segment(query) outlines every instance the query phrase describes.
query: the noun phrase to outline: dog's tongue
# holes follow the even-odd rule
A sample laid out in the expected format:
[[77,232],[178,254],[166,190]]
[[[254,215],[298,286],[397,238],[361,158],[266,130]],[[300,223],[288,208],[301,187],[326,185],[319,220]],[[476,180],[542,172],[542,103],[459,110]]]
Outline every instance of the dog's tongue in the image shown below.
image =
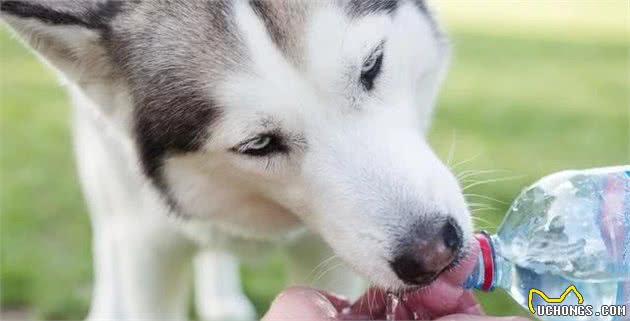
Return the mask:
[[479,250],[475,243],[467,257],[462,260],[460,264],[449,271],[445,272],[429,286],[413,291],[404,293],[400,297],[396,297],[379,288],[370,288],[351,308],[351,314],[359,318],[384,319],[389,316],[400,316],[395,319],[431,319],[456,313],[475,314],[482,314],[481,309],[470,291],[465,290],[462,286],[465,280],[474,268]]

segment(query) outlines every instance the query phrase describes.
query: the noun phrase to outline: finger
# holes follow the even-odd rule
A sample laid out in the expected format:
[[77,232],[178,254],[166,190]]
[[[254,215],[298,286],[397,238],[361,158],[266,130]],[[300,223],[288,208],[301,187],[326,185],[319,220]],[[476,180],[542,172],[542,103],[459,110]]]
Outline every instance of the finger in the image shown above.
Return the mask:
[[464,291],[461,287],[453,286],[441,280],[437,280],[430,287],[404,294],[402,298],[406,306],[414,312],[427,314],[435,317],[453,314],[456,313],[461,312],[458,306],[460,298],[463,294]]
[[414,320],[413,314],[404,306],[405,305],[401,303],[392,307],[392,313],[387,315],[393,315],[394,319],[392,320]]
[[444,288],[434,288],[429,290],[410,293],[403,296],[403,301],[409,310],[419,315],[424,315],[433,317],[437,317],[459,313],[471,315],[484,315],[481,305],[476,300],[472,291],[464,291],[460,289],[449,286],[444,286]]
[[[411,311],[421,315],[422,314],[433,317],[437,317],[461,313],[469,315],[484,315],[482,307],[476,300],[472,291],[464,291],[446,286],[447,290],[419,292],[408,295],[404,297],[404,303]],[[448,296],[453,294],[453,298]]]
[[473,315],[459,314],[451,315],[440,318],[435,321],[532,321],[528,319],[521,317],[493,317]]
[[476,300],[474,296],[472,291],[465,291],[461,297],[459,301],[458,308],[458,313],[462,313],[470,315],[485,315],[481,306]]
[[341,312],[345,310],[351,306],[350,302],[344,297],[339,295],[324,291],[318,290],[321,294],[325,296],[333,306],[338,312]]
[[302,287],[294,287],[286,290],[279,294],[273,302],[269,310],[262,319],[262,321],[290,321],[299,320],[310,321],[333,320],[338,314],[336,309],[326,296],[316,290]]

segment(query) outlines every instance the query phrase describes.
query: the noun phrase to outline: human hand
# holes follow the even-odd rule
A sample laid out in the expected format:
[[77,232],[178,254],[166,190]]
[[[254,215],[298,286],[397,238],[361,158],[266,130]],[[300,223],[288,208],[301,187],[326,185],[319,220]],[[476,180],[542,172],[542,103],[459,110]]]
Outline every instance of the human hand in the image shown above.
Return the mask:
[[[304,287],[292,287],[284,291],[275,299],[266,315],[263,317],[262,321],[329,321],[367,319],[382,319],[376,315],[369,316],[352,314],[351,309],[359,309],[355,306],[363,304],[358,302],[353,305],[343,298],[321,291]],[[514,317],[491,317],[480,315],[481,311],[472,296],[466,295],[466,301],[470,299],[473,302],[464,302],[462,311],[435,319],[437,321],[528,321],[524,318]],[[399,305],[393,309],[395,320],[410,320],[414,317],[407,308],[404,309]],[[370,305],[374,312],[386,303],[373,302],[374,306]],[[373,292],[369,292],[364,297],[368,295],[377,295]],[[363,303],[366,307],[368,303]]]
[[525,318],[513,317],[501,318],[484,316],[481,308],[474,298],[472,292],[462,288],[463,282],[473,269],[477,255],[478,249],[473,247],[470,255],[457,266],[450,271],[444,273],[428,287],[403,293],[398,296],[393,296],[378,288],[371,288],[358,300],[352,304],[344,298],[326,292],[304,287],[293,287],[282,292],[275,300],[262,321],[322,321],[345,320],[385,320],[388,316],[398,320],[481,321],[525,321]]

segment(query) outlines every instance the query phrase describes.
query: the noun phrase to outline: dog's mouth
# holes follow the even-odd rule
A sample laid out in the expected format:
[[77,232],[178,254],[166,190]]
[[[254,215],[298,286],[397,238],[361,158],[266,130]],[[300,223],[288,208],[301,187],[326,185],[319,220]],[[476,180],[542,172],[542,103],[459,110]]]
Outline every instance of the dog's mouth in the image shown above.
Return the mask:
[[456,258],[448,265],[437,273],[422,273],[416,276],[416,278],[412,280],[402,280],[408,285],[398,292],[410,292],[418,290],[429,286],[438,279],[444,274],[449,272],[458,266],[461,259],[458,255],[458,258]]
[[419,274],[414,280],[402,280],[407,284],[404,288],[395,290],[398,292],[404,293],[405,292],[411,292],[416,291],[429,286],[444,275],[450,275],[450,278],[452,278],[454,273],[459,277],[463,277],[457,274],[459,270],[460,272],[461,266],[470,257],[474,256],[469,253],[473,250],[466,248],[460,250],[454,259],[446,266],[438,272],[426,273]]
[[405,305],[404,309],[413,312],[411,318],[408,316],[401,319],[429,319],[436,315],[442,314],[442,310],[446,311],[462,305],[468,305],[472,308],[477,305],[471,297],[465,295],[464,282],[473,269],[477,259],[479,248],[471,244],[464,248],[451,263],[438,274],[433,274],[420,284],[416,284],[395,289],[388,289],[377,287],[370,288],[347,312],[354,317],[361,317],[372,320],[383,319],[391,319],[389,314],[396,310],[398,305]]

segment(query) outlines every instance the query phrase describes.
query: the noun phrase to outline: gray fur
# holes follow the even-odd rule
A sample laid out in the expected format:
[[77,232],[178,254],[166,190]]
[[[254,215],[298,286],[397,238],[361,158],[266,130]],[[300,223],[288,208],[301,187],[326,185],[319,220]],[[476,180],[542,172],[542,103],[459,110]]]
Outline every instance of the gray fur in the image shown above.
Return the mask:
[[217,106],[212,97],[214,83],[231,69],[236,68],[246,59],[233,19],[231,2],[225,1],[197,1],[187,2],[173,0],[169,1],[144,1],[118,17],[112,27],[109,51],[115,63],[127,77],[135,103],[135,126],[137,143],[145,171],[160,187],[161,181],[159,168],[163,159],[170,154],[194,152],[207,137],[208,129],[219,116],[221,107]]
[[[233,1],[229,0],[128,0],[61,0],[52,2],[31,0],[2,1],[3,12],[20,16],[34,18],[50,24],[75,24],[98,30],[101,35],[101,41],[111,63],[116,69],[111,72],[121,76],[130,88],[135,107],[134,120],[135,139],[145,173],[164,192],[169,193],[162,181],[160,168],[165,158],[172,154],[196,152],[211,130],[212,126],[221,116],[221,108],[213,99],[216,83],[231,71],[249,64],[248,55],[234,20]],[[310,13],[319,5],[342,6],[349,17],[355,18],[372,14],[394,14],[403,0],[377,0],[323,1],[251,0],[249,5],[268,31],[270,38],[288,60],[298,67],[303,62],[304,52],[302,41],[303,30]],[[419,10],[429,15],[423,0],[413,0]],[[28,13],[6,10],[21,6]]]
[[48,2],[29,0],[6,0],[1,3],[1,10],[19,17],[36,19],[47,24],[54,25],[79,25],[91,29],[98,29],[102,30],[106,29],[111,18],[118,13],[123,2],[119,0],[91,0],[87,1],[67,0],[57,0],[53,2]]
[[398,7],[400,0],[382,0],[378,1],[372,0],[351,0],[349,1],[345,1],[345,9],[349,16],[355,18],[364,16],[372,14],[390,14],[394,12]]
[[313,3],[306,1],[292,1],[280,0],[276,1],[262,0],[252,0],[248,2],[254,12],[264,24],[272,40],[281,51],[287,59],[297,65],[303,63],[303,51],[300,34],[302,34],[309,10]]

